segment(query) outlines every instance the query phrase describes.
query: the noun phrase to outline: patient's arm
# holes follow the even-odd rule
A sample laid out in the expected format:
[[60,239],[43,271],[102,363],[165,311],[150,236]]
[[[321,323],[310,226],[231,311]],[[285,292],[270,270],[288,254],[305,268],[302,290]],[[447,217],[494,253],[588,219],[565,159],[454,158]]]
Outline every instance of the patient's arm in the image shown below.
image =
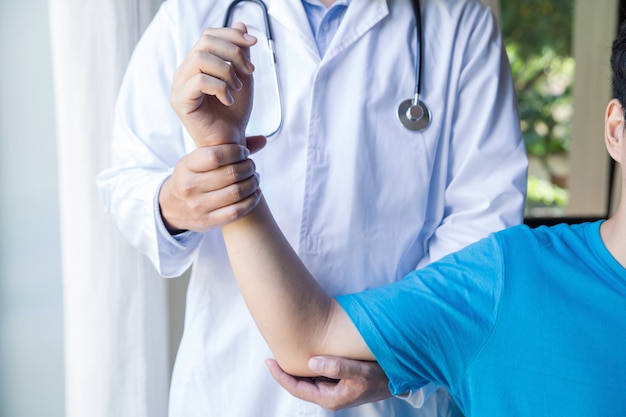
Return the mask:
[[335,300],[327,296],[302,263],[282,234],[275,222],[263,197],[258,205],[250,214],[227,225],[222,228],[231,263],[242,294],[252,315],[281,367],[290,374],[301,376],[314,376],[306,364],[309,358],[316,355],[332,355],[362,360],[374,360],[373,356],[350,319]]

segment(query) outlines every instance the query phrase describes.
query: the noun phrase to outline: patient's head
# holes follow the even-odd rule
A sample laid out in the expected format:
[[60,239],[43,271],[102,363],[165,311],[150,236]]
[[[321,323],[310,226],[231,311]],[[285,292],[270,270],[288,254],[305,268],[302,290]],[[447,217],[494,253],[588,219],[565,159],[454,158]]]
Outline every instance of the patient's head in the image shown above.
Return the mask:
[[605,121],[605,139],[608,150],[612,158],[622,165],[626,156],[626,146],[623,141],[626,141],[626,65],[626,21],[621,26],[615,39],[612,44],[611,65],[613,76],[613,81],[614,99],[608,104]]
[[621,26],[618,34],[612,45],[611,65],[613,76],[613,89],[615,98],[617,98],[624,108],[626,103],[626,23],[621,25]]

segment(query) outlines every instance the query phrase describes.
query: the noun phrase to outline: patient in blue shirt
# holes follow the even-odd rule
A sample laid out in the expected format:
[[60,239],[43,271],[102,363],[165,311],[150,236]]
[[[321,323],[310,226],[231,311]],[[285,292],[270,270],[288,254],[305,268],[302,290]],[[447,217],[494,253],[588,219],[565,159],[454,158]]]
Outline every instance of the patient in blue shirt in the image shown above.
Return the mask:
[[397,284],[338,299],[388,377],[392,393],[397,394],[417,388],[427,382],[434,382],[447,387],[466,416],[562,416],[626,416],[626,396],[624,392],[626,361],[624,346],[626,339],[626,271],[604,244],[601,237],[602,222],[571,226],[542,227],[535,230],[520,226],[498,233],[407,277]]
[[[622,170],[621,200],[617,212],[605,221],[531,229],[522,225],[495,234],[406,277],[403,281],[360,293],[331,299],[324,294],[281,234],[263,200],[249,215],[223,227],[224,237],[239,286],[251,312],[281,367],[291,375],[310,376],[308,358],[323,354],[378,361],[388,378],[393,395],[414,390],[431,381],[448,388],[466,416],[626,416],[626,263],[626,171]],[[613,44],[611,61],[616,97],[608,103],[605,118],[605,144],[611,157],[621,165],[626,158],[625,108],[626,98],[626,30],[623,26]]]

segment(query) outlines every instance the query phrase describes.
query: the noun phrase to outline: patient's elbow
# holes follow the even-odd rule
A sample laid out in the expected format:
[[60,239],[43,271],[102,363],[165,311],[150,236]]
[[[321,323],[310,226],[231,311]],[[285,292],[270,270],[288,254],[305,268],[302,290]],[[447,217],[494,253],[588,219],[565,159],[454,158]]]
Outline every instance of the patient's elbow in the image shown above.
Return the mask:
[[283,371],[293,376],[302,377],[307,377],[320,376],[308,368],[308,360],[316,354],[307,352],[305,353],[275,351],[274,353],[275,359]]

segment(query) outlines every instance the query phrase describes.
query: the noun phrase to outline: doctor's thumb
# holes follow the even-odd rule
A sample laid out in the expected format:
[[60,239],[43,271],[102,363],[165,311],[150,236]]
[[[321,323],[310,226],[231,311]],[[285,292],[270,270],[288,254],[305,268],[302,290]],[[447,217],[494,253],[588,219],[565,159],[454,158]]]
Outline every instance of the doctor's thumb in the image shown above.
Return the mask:
[[265,147],[267,143],[267,140],[265,136],[260,135],[256,135],[254,136],[250,136],[246,138],[246,146],[249,150],[251,154],[253,154],[259,151]]

